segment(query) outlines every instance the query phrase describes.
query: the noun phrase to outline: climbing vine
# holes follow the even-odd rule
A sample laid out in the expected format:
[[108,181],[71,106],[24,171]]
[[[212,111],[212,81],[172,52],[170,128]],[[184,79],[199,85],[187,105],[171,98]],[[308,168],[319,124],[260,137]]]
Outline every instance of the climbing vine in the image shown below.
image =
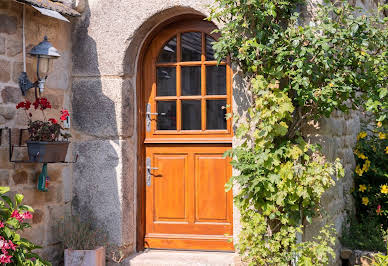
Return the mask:
[[330,246],[334,244],[332,228],[324,227],[316,239],[304,241],[303,224],[311,223],[312,218],[323,213],[320,201],[322,194],[335,184],[335,180],[344,176],[344,171],[339,160],[330,163],[321,152],[319,145],[310,143],[303,133],[303,129],[309,121],[317,121],[324,116],[329,117],[333,111],[338,110],[346,113],[353,109],[373,112],[380,123],[387,124],[388,100],[388,85],[387,20],[382,18],[381,13],[365,14],[345,2],[326,3],[319,6],[313,17],[304,17],[305,4],[301,1],[291,0],[215,0],[209,19],[217,21],[222,25],[219,31],[221,37],[214,45],[218,60],[230,56],[247,85],[247,92],[251,99],[247,112],[234,115],[236,130],[239,145],[226,154],[233,158],[232,165],[238,172],[226,185],[227,191],[236,183],[238,192],[235,196],[235,202],[241,213],[242,228],[237,249],[251,265],[288,265],[293,262],[299,265],[326,265],[334,254]]

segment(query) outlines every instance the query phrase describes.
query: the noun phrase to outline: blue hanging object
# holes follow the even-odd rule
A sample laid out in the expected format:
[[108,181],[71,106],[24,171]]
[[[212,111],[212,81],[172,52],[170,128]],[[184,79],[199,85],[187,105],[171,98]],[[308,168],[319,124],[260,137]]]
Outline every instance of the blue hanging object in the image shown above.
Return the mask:
[[48,191],[48,187],[49,179],[47,171],[47,163],[44,163],[42,168],[42,172],[40,174],[38,179],[38,183],[37,188],[39,191],[46,192]]

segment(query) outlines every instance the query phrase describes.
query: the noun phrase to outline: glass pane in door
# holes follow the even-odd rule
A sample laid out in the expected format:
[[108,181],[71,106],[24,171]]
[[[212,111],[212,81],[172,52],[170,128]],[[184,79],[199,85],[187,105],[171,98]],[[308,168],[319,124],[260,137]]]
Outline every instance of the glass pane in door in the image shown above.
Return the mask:
[[189,32],[187,33],[182,33],[181,38],[182,61],[201,61],[202,47],[201,35],[203,35],[199,32]]
[[162,49],[159,54],[157,62],[160,63],[172,62],[176,62],[176,50],[177,44],[176,37],[174,37],[174,38],[167,42],[167,43]]
[[182,94],[183,96],[196,95],[200,95],[201,93],[201,67],[199,66],[194,66],[192,67],[182,67],[181,70],[181,86]]
[[207,66],[206,69],[206,87],[207,95],[226,95],[226,66],[222,65],[218,66]]
[[183,100],[182,103],[182,130],[201,130],[201,101],[199,100]]
[[211,130],[217,130],[226,129],[227,127],[227,122],[225,118],[226,112],[226,100],[207,100],[206,103],[206,129]]
[[158,101],[157,104],[157,114],[158,112],[157,119],[157,129],[160,130],[176,130],[176,101]]
[[157,70],[157,96],[175,96],[176,94],[176,68],[174,67],[158,67]]

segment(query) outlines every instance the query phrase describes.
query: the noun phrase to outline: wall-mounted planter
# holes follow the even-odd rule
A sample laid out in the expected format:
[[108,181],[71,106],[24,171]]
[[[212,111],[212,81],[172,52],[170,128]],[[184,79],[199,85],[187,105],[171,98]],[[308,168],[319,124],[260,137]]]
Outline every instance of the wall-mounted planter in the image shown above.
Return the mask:
[[67,249],[65,250],[64,259],[64,265],[67,266],[105,266],[105,249],[104,247],[100,247],[94,250],[77,250]]
[[66,141],[49,142],[39,141],[26,141],[27,144],[29,159],[32,162],[40,162],[44,163],[57,162],[64,162],[65,160],[68,148],[70,142]]

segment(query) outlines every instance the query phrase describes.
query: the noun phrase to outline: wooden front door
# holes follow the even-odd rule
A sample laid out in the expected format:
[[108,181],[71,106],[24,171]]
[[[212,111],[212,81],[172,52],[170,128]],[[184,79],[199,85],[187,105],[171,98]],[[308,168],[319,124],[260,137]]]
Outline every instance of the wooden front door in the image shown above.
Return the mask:
[[214,28],[212,22],[196,21],[178,23],[160,32],[152,42],[145,56],[143,71],[145,118],[145,135],[144,142],[145,152],[146,204],[145,247],[155,248],[212,250],[233,250],[231,239],[233,233],[232,212],[232,192],[226,193],[224,189],[225,184],[232,174],[232,169],[228,159],[223,157],[224,152],[231,148],[232,134],[231,121],[225,119],[225,114],[230,112],[231,98],[231,71],[228,62],[216,63],[212,43],[215,37],[211,33]]

